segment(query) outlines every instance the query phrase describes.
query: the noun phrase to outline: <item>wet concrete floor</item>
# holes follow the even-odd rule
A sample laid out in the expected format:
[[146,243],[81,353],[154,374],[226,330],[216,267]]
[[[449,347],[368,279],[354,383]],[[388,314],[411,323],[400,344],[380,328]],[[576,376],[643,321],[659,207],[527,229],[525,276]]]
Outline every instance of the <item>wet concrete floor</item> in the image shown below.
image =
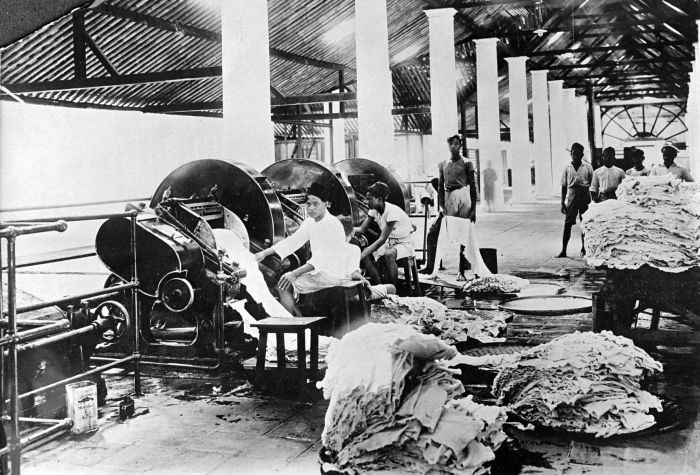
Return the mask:
[[[23,455],[22,472],[33,474],[172,473],[231,474],[319,474],[317,457],[327,402],[316,392],[313,402],[299,402],[295,396],[270,396],[253,389],[238,373],[198,378],[183,373],[143,377],[144,395],[135,399],[135,417],[120,422],[117,409],[122,397],[133,392],[131,376],[114,373],[107,376],[109,391],[107,404],[100,409],[99,431],[79,436],[66,434],[27,450]],[[665,372],[649,382],[651,391],[668,399],[669,413],[661,431],[604,440],[539,430],[523,431],[509,426],[510,441],[500,450],[490,473],[501,474],[539,473],[544,474],[700,474],[700,423],[697,419],[700,391],[699,354],[684,350],[661,348],[651,354],[665,365]],[[544,291],[589,296],[603,285],[604,273],[587,268],[583,260],[574,258],[556,259],[563,220],[556,204],[519,205],[497,213],[479,213],[478,228],[481,247],[496,247],[500,272],[527,278]],[[507,331],[509,345],[537,344],[576,330],[591,330],[589,313],[557,317],[515,316]],[[52,299],[51,292],[69,292],[71,272],[77,274],[78,291],[84,291],[88,281],[99,288],[106,274],[99,263],[75,267],[73,262],[21,274],[20,279],[34,286],[40,296]],[[493,400],[486,380],[467,382],[467,390],[486,403]],[[569,255],[577,255],[580,243],[576,227],[569,246]],[[450,306],[462,303],[448,292],[441,297]],[[59,287],[46,282],[58,275],[62,277]]]

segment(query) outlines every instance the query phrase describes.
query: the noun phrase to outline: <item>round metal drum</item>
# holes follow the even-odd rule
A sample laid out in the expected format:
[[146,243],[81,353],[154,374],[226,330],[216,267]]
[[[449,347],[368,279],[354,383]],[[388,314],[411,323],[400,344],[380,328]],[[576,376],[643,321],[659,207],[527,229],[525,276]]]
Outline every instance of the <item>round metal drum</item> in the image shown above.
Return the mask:
[[350,215],[356,224],[359,219],[359,211],[356,196],[350,184],[337,172],[321,162],[305,159],[284,159],[269,166],[261,172],[268,180],[274,189],[282,194],[296,192],[303,193],[313,182],[319,182],[329,189],[330,212],[334,215]]
[[279,199],[266,178],[253,169],[242,163],[210,159],[191,161],[171,172],[159,186],[153,196],[150,206],[154,208],[162,199],[164,192],[170,187],[171,198],[189,198],[193,196],[207,200],[213,187],[217,187],[214,196],[216,201],[237,215],[244,224],[251,239],[261,243],[268,239],[273,244],[285,237],[284,217]]
[[366,195],[367,188],[379,181],[386,183],[389,188],[389,195],[386,201],[402,208],[406,213],[410,213],[410,200],[408,190],[404,182],[386,167],[372,160],[361,158],[350,158],[334,164],[334,168],[339,171],[350,184],[360,200]]
[[547,295],[543,296],[534,296],[520,297],[504,301],[499,304],[499,308],[503,310],[507,310],[517,314],[528,315],[540,315],[547,316],[566,315],[591,311],[592,307],[592,300],[584,297],[568,295]]

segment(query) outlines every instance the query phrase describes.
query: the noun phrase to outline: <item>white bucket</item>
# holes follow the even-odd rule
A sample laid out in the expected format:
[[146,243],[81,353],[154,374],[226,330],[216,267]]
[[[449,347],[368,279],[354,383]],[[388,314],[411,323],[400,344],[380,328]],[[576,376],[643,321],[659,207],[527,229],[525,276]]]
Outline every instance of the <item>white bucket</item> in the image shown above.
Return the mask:
[[73,425],[70,431],[74,434],[81,434],[97,430],[98,426],[97,387],[95,383],[90,381],[82,381],[66,385],[66,395],[67,417],[73,421]]

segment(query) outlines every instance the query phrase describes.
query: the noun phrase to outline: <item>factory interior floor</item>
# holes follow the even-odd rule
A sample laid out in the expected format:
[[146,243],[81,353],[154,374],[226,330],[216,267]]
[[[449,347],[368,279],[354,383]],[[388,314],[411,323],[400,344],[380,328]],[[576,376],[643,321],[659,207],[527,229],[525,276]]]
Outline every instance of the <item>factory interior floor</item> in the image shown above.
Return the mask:
[[[132,378],[117,373],[106,375],[109,391],[107,405],[100,408],[99,431],[79,436],[64,434],[22,452],[22,472],[29,474],[175,473],[220,474],[319,474],[318,454],[327,404],[319,393],[313,402],[299,402],[293,397],[267,396],[252,388],[240,375],[220,374],[207,378],[193,378],[192,374],[151,375],[143,377],[143,396],[135,399],[135,416],[124,421],[118,421],[118,406],[122,397],[132,391]],[[670,430],[604,440],[507,428],[512,440],[503,446],[490,473],[597,474],[700,474],[700,421],[696,420],[700,398],[700,378],[697,352],[660,351],[652,355],[664,363],[665,372],[651,382],[652,391],[672,400],[681,424],[675,424]],[[477,230],[481,247],[497,248],[499,272],[529,278],[534,283],[555,283],[571,294],[587,296],[601,286],[605,274],[588,268],[581,258],[553,258],[559,252],[563,220],[557,202],[517,205],[495,213],[478,213]],[[98,262],[53,264],[30,272],[19,272],[18,283],[42,298],[54,298],[59,293],[100,286],[107,274]],[[539,343],[571,331],[591,329],[590,317],[586,314],[562,317],[515,317],[508,330],[509,343]],[[482,400],[489,401],[488,386],[477,382],[466,387]],[[576,226],[569,247],[569,255],[578,255],[580,234]]]

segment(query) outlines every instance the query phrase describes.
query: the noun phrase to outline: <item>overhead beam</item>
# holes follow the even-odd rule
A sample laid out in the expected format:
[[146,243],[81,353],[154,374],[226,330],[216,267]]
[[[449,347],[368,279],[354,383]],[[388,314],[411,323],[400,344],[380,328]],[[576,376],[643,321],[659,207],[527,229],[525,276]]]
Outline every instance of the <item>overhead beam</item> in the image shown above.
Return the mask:
[[318,103],[337,102],[352,101],[356,100],[356,92],[345,92],[343,93],[333,93],[295,96],[289,96],[282,98],[273,98],[271,102],[273,106],[283,106]]
[[[189,36],[214,42],[221,43],[221,34],[213,31],[207,30],[145,14],[103,3],[92,10],[117,18],[123,19],[137,23],[146,25],[150,27],[182,34]],[[278,58],[302,64],[309,65],[325,69],[354,71],[354,69],[341,64],[318,60],[274,48],[270,48],[270,54]]]
[[604,52],[613,51],[657,49],[669,46],[685,45],[692,46],[692,41],[688,40],[686,41],[672,41],[653,43],[639,44],[635,46],[627,45],[604,46],[596,47],[585,47],[561,49],[529,52],[528,57],[552,56],[570,53]]
[[142,108],[142,111],[146,113],[166,113],[187,112],[200,111],[221,110],[223,107],[223,101],[211,101],[209,102],[177,104],[173,104],[158,106],[149,106]]
[[98,60],[111,76],[118,76],[119,74],[117,70],[113,65],[106,57],[91,37],[86,33],[84,37],[85,42],[90,49]]
[[604,101],[598,102],[598,105],[602,107],[620,107],[632,105],[647,104],[651,105],[656,104],[668,104],[685,103],[687,99],[667,98],[649,98],[645,100],[631,99],[633,100],[609,101]]
[[632,64],[644,64],[667,63],[677,63],[686,65],[689,71],[691,61],[694,58],[685,56],[687,57],[667,58],[637,59],[633,60],[613,61],[599,61],[601,62],[592,61],[586,64],[580,64],[552,65],[540,68],[532,68],[532,70],[544,69],[545,70],[557,70],[580,69],[592,69],[609,66],[613,67]]
[[145,14],[106,3],[102,3],[91,10],[107,15],[145,25],[150,27],[173,32],[197,38],[211,41],[221,43],[221,34],[211,31],[195,27],[178,22],[174,22],[150,15]]
[[[457,9],[467,9],[487,7],[535,7],[537,3],[537,0],[476,0],[472,1],[455,2],[447,6]],[[542,0],[542,6],[567,6],[571,4],[572,0]],[[623,0],[607,0],[611,3],[615,3]]]
[[354,72],[356,70],[342,64],[318,60],[297,54],[288,52],[275,48],[270,47],[270,55],[284,60],[325,69]]
[[86,46],[84,20],[84,12],[81,8],[72,12],[72,36],[73,54],[74,76],[77,79],[84,79],[86,76]]
[[[289,121],[330,120],[354,118],[357,118],[357,111],[352,112],[336,113],[311,113],[289,114],[272,114],[272,121]],[[423,114],[430,113],[430,106],[410,106],[408,107],[401,107],[392,109],[392,115]]]
[[21,94],[70,90],[79,90],[97,88],[114,87],[155,83],[163,83],[221,77],[221,67],[212,67],[182,70],[146,73],[106,77],[38,82],[30,83],[7,83],[2,85],[15,94]]

